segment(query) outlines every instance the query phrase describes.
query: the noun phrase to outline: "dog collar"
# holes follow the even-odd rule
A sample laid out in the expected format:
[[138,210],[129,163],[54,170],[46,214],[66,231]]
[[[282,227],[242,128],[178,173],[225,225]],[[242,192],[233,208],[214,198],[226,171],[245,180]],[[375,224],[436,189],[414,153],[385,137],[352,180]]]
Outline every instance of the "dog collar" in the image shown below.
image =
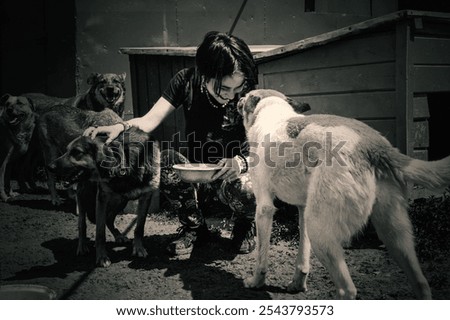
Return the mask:
[[123,177],[127,175],[128,174],[128,170],[124,168],[119,168],[121,169],[110,169],[109,168],[108,173],[111,178],[116,177]]

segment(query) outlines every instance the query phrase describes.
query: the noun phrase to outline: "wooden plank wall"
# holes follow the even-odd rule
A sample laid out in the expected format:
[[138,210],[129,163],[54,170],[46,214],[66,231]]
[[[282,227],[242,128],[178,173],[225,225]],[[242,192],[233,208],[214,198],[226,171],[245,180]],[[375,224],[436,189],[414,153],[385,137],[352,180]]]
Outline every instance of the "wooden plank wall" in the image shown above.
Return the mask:
[[[176,56],[140,55],[130,55],[130,62],[133,103],[133,112],[136,117],[142,116],[147,113],[160,97],[172,77],[180,70],[194,65],[194,57]],[[185,127],[183,109],[178,109],[165,120],[154,132],[155,137],[160,141],[163,147],[171,147],[178,149],[186,146],[181,142],[185,140],[184,129]],[[173,138],[179,134],[179,138]]]
[[259,66],[261,87],[278,90],[297,100],[307,102],[311,105],[312,113],[329,113],[356,118],[365,122],[379,131],[395,145],[397,140],[396,124],[398,115],[395,108],[396,101],[395,46],[395,34],[393,30],[386,30],[381,32],[340,40],[329,44],[298,52],[291,55],[263,62]]
[[[399,24],[395,27],[344,39],[284,56],[258,61],[260,74],[259,87],[276,89],[300,101],[309,102],[313,113],[328,113],[351,117],[361,120],[378,130],[389,140],[403,151],[417,158],[427,159],[429,144],[429,129],[430,107],[428,103],[429,94],[450,91],[450,23],[446,21],[427,20],[425,18]],[[194,58],[182,56],[130,55],[130,62],[134,116],[143,116],[157,100],[173,75],[182,68],[194,65]],[[157,138],[172,142],[174,133],[181,132],[180,139],[184,140],[184,116],[181,109],[165,121],[156,132]],[[179,140],[174,143],[175,148],[181,147]]]

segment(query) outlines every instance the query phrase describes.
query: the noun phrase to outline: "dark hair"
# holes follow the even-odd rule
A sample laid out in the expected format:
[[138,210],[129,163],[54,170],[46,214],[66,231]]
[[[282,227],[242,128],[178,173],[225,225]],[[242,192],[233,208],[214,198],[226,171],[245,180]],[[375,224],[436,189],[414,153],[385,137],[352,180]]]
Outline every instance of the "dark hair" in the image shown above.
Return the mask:
[[197,68],[200,74],[208,79],[214,78],[217,79],[215,90],[217,93],[221,85],[222,78],[226,76],[230,76],[237,70],[241,71],[244,75],[248,87],[254,88],[258,81],[258,71],[252,54],[247,44],[239,38],[228,34],[215,31],[211,31],[206,34],[203,41],[198,47],[196,55],[196,62]]

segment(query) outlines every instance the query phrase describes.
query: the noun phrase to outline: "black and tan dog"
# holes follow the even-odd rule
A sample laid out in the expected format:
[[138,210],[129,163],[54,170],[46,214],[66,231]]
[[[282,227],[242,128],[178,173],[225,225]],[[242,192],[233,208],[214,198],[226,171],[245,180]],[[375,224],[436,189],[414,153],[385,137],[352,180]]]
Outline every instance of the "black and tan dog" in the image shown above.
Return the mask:
[[85,93],[69,98],[64,98],[49,96],[39,93],[26,93],[25,96],[32,100],[37,112],[40,113],[44,112],[51,107],[57,105],[65,105],[74,107],[85,110],[100,111],[107,109],[111,109],[121,117],[123,116],[125,99],[125,83],[126,73],[119,74],[111,73],[93,73],[88,77],[87,81],[89,88]]
[[[91,126],[97,126],[110,125],[122,122],[122,118],[110,109],[105,109],[99,112],[88,110],[83,110],[74,107],[63,105],[55,105],[40,115],[37,124],[37,131],[45,165],[47,166],[54,160],[65,153],[67,145],[73,140],[81,135],[85,129]],[[61,204],[62,200],[58,195],[55,184],[55,178],[51,172],[47,172],[47,182],[51,197],[52,204],[57,205]]]
[[16,195],[11,189],[10,184],[11,164],[28,150],[29,145],[35,126],[36,116],[33,105],[30,100],[22,96],[13,96],[9,94],[5,94],[0,99],[0,178],[0,200],[5,201]]
[[450,156],[438,161],[430,162],[414,159],[402,154],[374,129],[357,120],[330,115],[298,115],[285,100],[282,93],[272,90],[254,90],[239,101],[238,108],[242,114],[250,149],[250,173],[257,203],[256,216],[258,243],[258,256],[253,276],[245,280],[245,287],[258,288],[264,285],[268,262],[268,254],[272,220],[275,210],[273,203],[274,196],[285,202],[299,207],[300,217],[299,221],[300,235],[299,248],[294,276],[287,290],[294,292],[306,290],[306,280],[310,267],[309,261],[311,246],[320,261],[327,269],[337,289],[337,297],[351,299],[356,297],[356,289],[345,261],[342,244],[347,241],[365,225],[370,217],[380,238],[406,274],[418,298],[431,298],[430,287],[422,272],[415,252],[412,227],[408,215],[407,180],[430,188],[442,188],[450,184]]
[[[89,110],[99,112],[108,109],[113,110],[118,116],[122,117],[124,111],[125,93],[125,83],[126,73],[119,74],[111,73],[92,73],[87,80],[89,88],[86,92],[73,97],[65,98],[50,96],[40,93],[26,93],[22,95],[28,98],[33,104],[38,115],[41,115],[53,107],[52,113],[56,115],[57,111],[54,107],[65,105],[84,110]],[[34,185],[33,174],[35,167],[39,165],[42,161],[42,154],[37,133],[31,142],[29,150],[26,155],[25,171],[21,174],[22,179],[19,181],[22,187],[29,189],[24,182]],[[60,204],[59,200],[55,198],[54,187],[51,187],[52,201],[55,204]],[[49,145],[51,142],[43,140],[40,144]],[[63,115],[66,109],[59,110]],[[45,140],[49,135],[40,137]],[[58,134],[57,130],[53,133]]]
[[84,136],[79,137],[69,143],[66,153],[54,161],[49,166],[51,171],[61,176],[70,183],[77,183],[77,207],[79,219],[79,233],[78,254],[83,254],[87,251],[86,230],[86,216],[91,217],[95,211],[96,233],[95,239],[96,253],[96,261],[99,266],[108,267],[110,263],[105,246],[105,224],[118,242],[123,241],[124,237],[114,225],[115,216],[123,210],[129,200],[134,199],[139,199],[136,226],[134,234],[133,255],[140,257],[147,257],[147,252],[143,244],[143,237],[145,221],[155,190],[159,189],[160,171],[159,166],[160,158],[158,144],[150,139],[149,135],[136,128],[130,128],[109,145],[104,144],[105,137],[98,137],[94,139]]

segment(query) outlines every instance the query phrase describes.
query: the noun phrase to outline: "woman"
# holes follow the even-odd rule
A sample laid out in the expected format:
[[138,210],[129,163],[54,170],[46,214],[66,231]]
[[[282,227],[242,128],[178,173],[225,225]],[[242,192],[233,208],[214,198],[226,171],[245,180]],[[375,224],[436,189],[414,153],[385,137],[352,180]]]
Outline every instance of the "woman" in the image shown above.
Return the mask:
[[[191,253],[195,241],[204,241],[208,235],[203,213],[208,210],[208,199],[219,198],[231,208],[236,215],[232,244],[239,253],[250,253],[255,247],[253,224],[255,205],[250,183],[246,174],[248,167],[246,160],[245,133],[241,118],[236,109],[236,104],[239,98],[256,87],[258,71],[249,47],[238,37],[214,31],[206,34],[196,53],[196,67],[183,69],[174,76],[158,101],[144,116],[132,119],[124,123],[106,127],[88,128],[85,133],[93,138],[100,133],[108,134],[107,144],[113,140],[129,126],[135,126],[146,132],[151,132],[171,113],[177,108],[183,108],[186,122],[187,152],[186,157],[173,150],[163,150],[161,156],[161,192],[175,207],[182,225],[178,238],[167,247],[172,254],[182,254]],[[172,163],[189,162],[217,163],[222,169],[214,176],[215,182],[197,187],[181,182],[172,169]]]

